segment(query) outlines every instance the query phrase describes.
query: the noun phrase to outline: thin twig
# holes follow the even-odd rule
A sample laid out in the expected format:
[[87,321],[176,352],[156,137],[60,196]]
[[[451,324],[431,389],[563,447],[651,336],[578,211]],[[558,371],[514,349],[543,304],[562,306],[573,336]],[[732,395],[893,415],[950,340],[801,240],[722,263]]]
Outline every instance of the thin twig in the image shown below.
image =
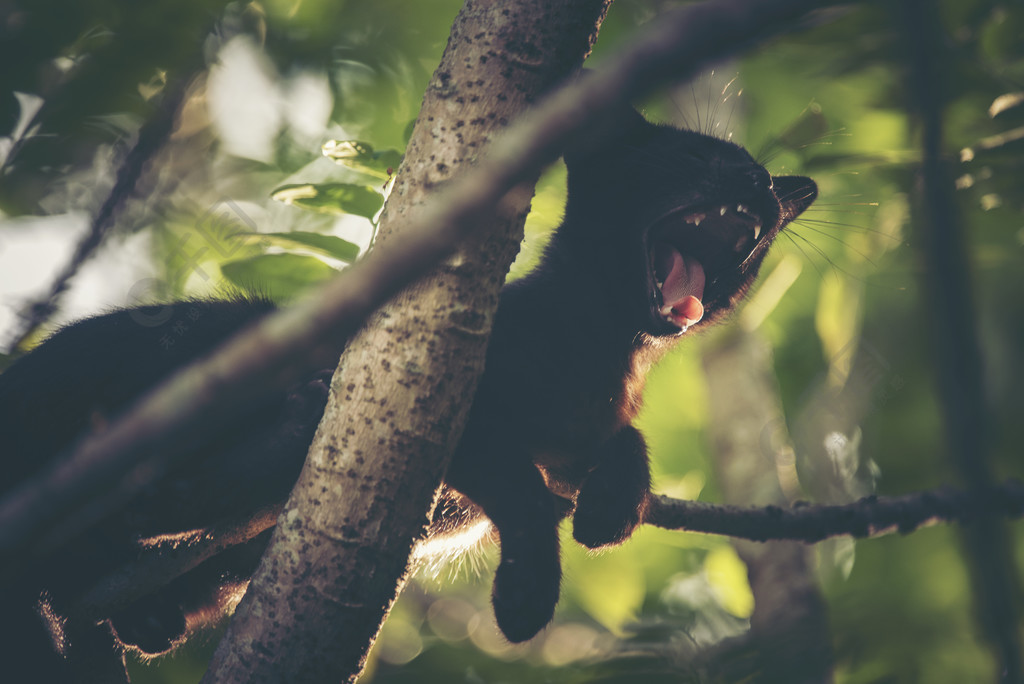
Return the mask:
[[115,183],[91,222],[89,231],[78,244],[72,256],[55,278],[46,294],[24,306],[21,313],[22,323],[9,348],[16,352],[34,331],[55,313],[59,300],[82,265],[98,249],[113,226],[120,211],[131,197],[144,174],[144,167],[164,145],[172,132],[174,123],[189,86],[195,74],[193,69],[169,82],[153,116],[140,127],[136,141],[119,168]]
[[[968,523],[985,514],[1009,518],[1024,518],[1024,482],[1006,481],[980,497],[963,490],[947,487],[891,497],[872,496],[844,505],[798,504],[791,508],[775,506],[743,507],[655,496],[649,505],[644,523],[665,529],[727,536],[755,541],[786,540],[813,543],[840,536],[868,539],[895,533],[907,534],[923,527],[941,523]],[[75,602],[74,614],[100,619],[177,577],[227,548],[250,541],[273,525],[280,507],[274,507],[244,520],[230,521],[197,533],[195,537],[180,545],[166,543],[144,550],[138,558],[99,580]]]
[[755,541],[790,540],[812,543],[839,536],[871,538],[898,532],[904,535],[921,527],[943,522],[970,523],[984,516],[1015,518],[1024,517],[1024,483],[1008,481],[979,494],[953,488],[941,488],[894,497],[866,497],[852,503],[839,505],[798,504],[791,508],[775,506],[757,507],[740,507],[674,499],[655,495],[645,517],[645,523],[662,528],[723,535]]

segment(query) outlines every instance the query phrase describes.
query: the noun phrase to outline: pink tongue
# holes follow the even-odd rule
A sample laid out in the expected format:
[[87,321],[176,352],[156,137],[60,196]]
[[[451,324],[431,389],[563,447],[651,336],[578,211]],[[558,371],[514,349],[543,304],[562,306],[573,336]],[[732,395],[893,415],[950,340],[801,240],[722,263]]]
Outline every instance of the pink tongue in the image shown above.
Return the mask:
[[682,327],[688,327],[698,322],[703,317],[704,309],[701,301],[705,284],[705,272],[700,262],[691,257],[685,257],[669,245],[662,244],[658,246],[656,253],[656,270],[659,277],[664,274],[664,281],[661,287],[663,302],[661,313]]

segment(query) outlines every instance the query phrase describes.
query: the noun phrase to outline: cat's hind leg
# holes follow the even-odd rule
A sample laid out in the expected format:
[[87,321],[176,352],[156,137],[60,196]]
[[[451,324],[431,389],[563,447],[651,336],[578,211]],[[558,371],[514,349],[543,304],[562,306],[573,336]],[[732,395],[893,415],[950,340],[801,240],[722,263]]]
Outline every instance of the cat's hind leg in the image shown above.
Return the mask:
[[559,515],[552,495],[537,468],[519,454],[492,454],[493,458],[460,461],[457,457],[446,479],[449,484],[467,496],[484,511],[497,530],[500,541],[501,559],[495,575],[492,593],[492,602],[498,626],[511,642],[523,642],[533,637],[551,621],[559,596],[561,575],[558,534]]

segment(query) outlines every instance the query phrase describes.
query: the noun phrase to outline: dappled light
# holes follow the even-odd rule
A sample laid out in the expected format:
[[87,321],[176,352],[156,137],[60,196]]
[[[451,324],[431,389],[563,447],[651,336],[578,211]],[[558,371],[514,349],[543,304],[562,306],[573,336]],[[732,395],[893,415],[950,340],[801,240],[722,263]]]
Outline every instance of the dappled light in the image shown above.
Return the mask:
[[[790,671],[794,682],[997,682],[1002,668],[1022,678],[1020,585],[1024,574],[1021,479],[1024,475],[1024,145],[1024,9],[994,0],[905,0],[892,6],[930,8],[929,44],[913,46],[902,12],[875,2],[823,10],[805,26],[707,67],[698,78],[670,84],[636,106],[650,121],[704,132],[744,147],[781,189],[787,176],[814,180],[793,190],[811,197],[779,197],[782,227],[753,284],[722,293],[712,258],[744,265],[769,232],[747,200],[716,197],[669,218],[655,243],[622,247],[610,269],[646,252],[660,320],[682,339],[651,371],[635,423],[647,445],[654,494],[647,521],[623,544],[592,551],[574,541],[571,514],[560,527],[561,597],[552,622],[526,643],[510,644],[495,622],[490,585],[499,561],[492,524],[481,517],[455,533],[418,540],[407,577],[365,664],[361,684],[469,682],[772,682],[765,672]],[[0,9],[0,42],[11,32],[0,87],[0,371],[70,321],[120,308],[213,298],[256,298],[287,307],[376,252],[387,201],[398,184],[424,92],[444,93],[446,81],[434,73],[462,1],[234,2],[163,0],[145,3],[47,0]],[[529,277],[566,216],[567,166],[557,161],[540,175],[510,283]],[[605,189],[627,219],[644,222],[652,210],[636,187],[672,192],[676,169],[650,154],[607,172],[622,183]],[[158,659],[128,658],[135,684],[187,684],[202,677],[221,633]],[[598,72],[637,29],[660,21],[666,2],[618,0],[609,11],[588,65]],[[693,531],[673,500],[759,508],[736,538]],[[937,185],[948,201],[953,259],[942,261],[926,193]],[[201,530],[139,536],[138,549],[160,550],[214,543]],[[440,163],[426,185],[440,192],[487,155]],[[960,273],[964,300],[936,301],[936,279]],[[192,319],[182,318],[151,353],[186,344]],[[922,84],[918,50],[938,50],[936,84]],[[33,606],[58,636],[66,619],[44,598]],[[713,294],[722,298],[723,322],[701,325]],[[232,583],[218,604],[238,605],[249,577]],[[452,329],[455,336],[489,335],[489,320]],[[601,146],[588,152],[594,165],[622,162]],[[105,406],[84,429],[106,428]],[[579,297],[601,296],[599,286],[582,283]],[[771,535],[772,516],[795,532]],[[700,260],[677,246],[688,241],[701,249]],[[804,670],[779,668],[805,654]],[[443,264],[451,273],[467,267],[454,257]],[[86,615],[92,604],[59,606]],[[265,513],[264,532],[280,508]]]

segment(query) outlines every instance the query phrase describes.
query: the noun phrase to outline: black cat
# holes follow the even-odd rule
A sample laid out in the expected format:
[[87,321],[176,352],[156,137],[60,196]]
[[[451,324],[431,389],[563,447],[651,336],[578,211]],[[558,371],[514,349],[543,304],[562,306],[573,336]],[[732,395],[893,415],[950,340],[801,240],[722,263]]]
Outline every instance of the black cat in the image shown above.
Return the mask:
[[[641,521],[651,485],[644,439],[631,424],[639,409],[645,376],[652,362],[684,335],[721,319],[748,290],[775,235],[814,201],[818,190],[811,179],[795,176],[773,177],[740,146],[704,135],[651,124],[634,112],[624,114],[612,138],[597,148],[567,156],[569,191],[564,221],[555,234],[538,269],[504,288],[487,356],[486,369],[448,474],[445,499],[435,516],[435,532],[462,524],[483,512],[499,532],[501,559],[494,582],[493,603],[498,625],[512,642],[530,639],[550,621],[560,590],[557,522],[571,510],[575,540],[593,549],[625,540]],[[273,308],[261,300],[187,302],[121,311],[76,323],[62,330],[0,376],[0,436],[6,491],[108,417],[118,414],[144,391]],[[24,654],[51,648],[35,613],[42,595],[46,613],[58,613],[90,582],[136,553],[136,539],[200,527],[285,499],[296,478],[327,399],[328,370],[268,398],[256,410],[227,423],[215,438],[193,446],[200,455],[188,472],[173,473],[101,529],[90,532],[36,574],[30,589],[0,600],[5,628],[23,630]],[[182,638],[191,619],[222,599],[221,584],[245,583],[266,541],[263,537],[214,558],[121,613],[106,617],[121,642],[151,654],[166,651]],[[9,621],[32,614],[33,624],[16,626]]]

